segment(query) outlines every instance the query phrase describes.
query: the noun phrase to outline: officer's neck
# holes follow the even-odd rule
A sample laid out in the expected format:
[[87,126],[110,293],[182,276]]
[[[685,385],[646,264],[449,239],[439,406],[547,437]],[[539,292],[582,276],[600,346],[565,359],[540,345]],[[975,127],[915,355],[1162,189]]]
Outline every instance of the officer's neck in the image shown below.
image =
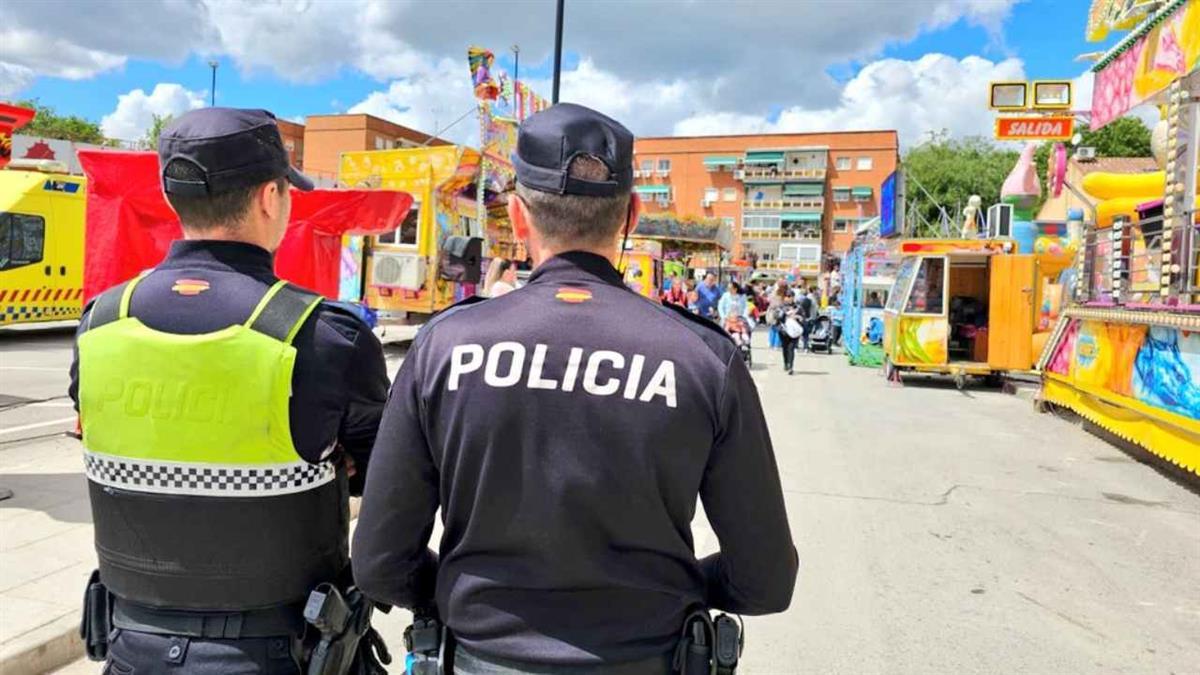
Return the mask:
[[592,247],[563,245],[565,246],[543,245],[534,247],[530,252],[535,268],[540,266],[547,261],[557,256],[568,253],[589,253],[604,258],[615,266],[617,262],[618,250],[615,246],[602,246]]
[[266,234],[261,232],[256,228],[244,228],[240,226],[230,227],[219,226],[200,230],[183,227],[183,239],[191,241],[218,241],[242,243],[253,245],[273,253],[275,245]]

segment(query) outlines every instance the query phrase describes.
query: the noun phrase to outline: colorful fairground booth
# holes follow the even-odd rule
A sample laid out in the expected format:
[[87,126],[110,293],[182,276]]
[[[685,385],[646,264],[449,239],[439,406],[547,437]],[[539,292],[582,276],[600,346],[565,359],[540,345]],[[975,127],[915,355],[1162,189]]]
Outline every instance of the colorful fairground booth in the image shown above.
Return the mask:
[[[741,269],[727,264],[726,260],[732,247],[733,235],[730,225],[717,218],[701,218],[663,213],[642,215],[625,245],[625,255],[622,265],[626,283],[648,297],[656,297],[661,288],[664,274],[677,273],[685,277],[697,270],[712,272],[723,278],[725,271]],[[654,278],[653,286],[643,280]],[[748,267],[741,271],[748,274]]]
[[1096,130],[1140,103],[1158,104],[1164,117],[1152,135],[1160,171],[1142,174],[1089,174],[1082,183],[1089,205],[1083,246],[1070,275],[1071,304],[1058,320],[1038,363],[1043,375],[1043,401],[1070,408],[1094,424],[1196,474],[1200,474],[1200,218],[1197,211],[1198,149],[1200,142],[1200,0],[1148,4],[1159,8],[1156,14],[1138,13],[1125,2],[1095,1],[1088,35],[1099,40],[1112,28],[1133,30],[1093,66],[1096,79],[1091,117],[1091,127]]
[[893,285],[899,260],[895,248],[895,241],[880,237],[881,218],[873,218],[856,228],[855,239],[841,261],[842,286],[840,295],[843,327],[843,344],[850,362],[855,365],[877,367],[883,364],[883,347],[884,308]]
[[521,262],[527,258],[523,246],[515,240],[506,212],[504,194],[515,176],[510,157],[515,149],[518,121],[549,105],[521,82],[508,79],[506,72],[493,72],[494,54],[486,49],[471,46],[467,51],[471,80],[478,106],[480,149],[444,144],[431,138],[428,146],[342,153],[338,182],[347,187],[404,190],[417,199],[402,228],[369,238],[347,238],[343,248],[341,299],[362,303],[383,320],[409,323],[420,322],[457,301],[475,295],[491,261],[503,258]]

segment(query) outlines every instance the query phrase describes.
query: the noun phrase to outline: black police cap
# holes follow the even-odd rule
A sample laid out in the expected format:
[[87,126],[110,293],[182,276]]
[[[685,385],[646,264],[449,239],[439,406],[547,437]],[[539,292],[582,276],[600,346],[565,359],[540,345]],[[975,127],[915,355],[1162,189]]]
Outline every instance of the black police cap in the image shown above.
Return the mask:
[[[313,181],[291,166],[273,114],[265,110],[210,107],[191,111],[172,121],[160,134],[158,151],[165,193],[187,196],[207,196],[253,186],[282,177],[298,189],[308,191],[314,188]],[[190,180],[168,177],[165,169],[172,161],[185,161],[199,169],[198,179]]]
[[[518,182],[525,187],[545,192],[600,197],[616,195],[630,191],[633,181],[633,134],[621,124],[598,112],[577,104],[561,103],[528,117],[520,126],[513,161]],[[591,155],[606,164],[610,172],[609,180],[589,180],[568,176],[568,169],[572,160],[578,155]]]

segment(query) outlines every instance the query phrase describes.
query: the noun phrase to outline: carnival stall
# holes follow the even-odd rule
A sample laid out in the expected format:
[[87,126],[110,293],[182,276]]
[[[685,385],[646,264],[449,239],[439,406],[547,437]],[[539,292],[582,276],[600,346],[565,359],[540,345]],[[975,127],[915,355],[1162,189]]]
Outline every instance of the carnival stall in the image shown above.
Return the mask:
[[1089,38],[1102,39],[1111,29],[1133,29],[1096,63],[1091,125],[1096,130],[1142,103],[1157,104],[1164,116],[1153,136],[1160,172],[1139,175],[1089,174],[1081,186],[1094,203],[1069,288],[1072,303],[1058,320],[1037,364],[1043,373],[1042,400],[1071,409],[1095,425],[1196,474],[1200,474],[1200,220],[1197,207],[1198,149],[1200,138],[1200,0],[1180,0],[1161,4],[1095,1],[1089,23]]
[[676,270],[684,270],[687,277],[691,271],[702,270],[715,273],[720,277],[723,270],[723,255],[732,248],[733,234],[729,225],[716,218],[678,217],[672,214],[642,214],[629,238],[631,243],[641,241],[656,242],[658,254],[664,265]]
[[[158,264],[166,256],[170,243],[183,235],[178,219],[161,191],[158,156],[154,153],[81,150],[78,154],[87,178],[86,226],[83,287],[85,300]],[[342,237],[351,233],[371,234],[392,231],[404,220],[413,200],[408,194],[399,191],[317,190],[306,192],[292,190],[292,208],[287,232],[275,256],[275,270],[280,277],[331,298],[337,297],[339,281],[339,255]]]
[[884,307],[894,282],[898,261],[893,242],[879,237],[878,221],[860,229],[841,263],[842,290],[840,295],[842,306],[843,345],[851,364],[873,367],[882,366],[884,357],[882,348]]

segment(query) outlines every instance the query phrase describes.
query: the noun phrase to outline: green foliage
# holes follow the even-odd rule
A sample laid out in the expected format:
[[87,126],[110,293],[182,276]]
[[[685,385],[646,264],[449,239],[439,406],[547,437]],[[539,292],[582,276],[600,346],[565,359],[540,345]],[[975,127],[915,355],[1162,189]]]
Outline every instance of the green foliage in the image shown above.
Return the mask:
[[[945,131],[940,134],[931,134],[929,139],[908,151],[903,158],[908,200],[916,202],[919,211],[932,227],[926,228],[918,222],[909,222],[916,236],[936,236],[940,216],[938,204],[945,208],[950,218],[952,232],[956,232],[962,221],[961,210],[971,195],[980,195],[985,208],[998,201],[1001,185],[1017,161],[1019,152],[998,149],[990,139],[982,137],[951,139]],[[930,195],[937,204],[930,201]]]
[[147,129],[144,140],[149,150],[156,150],[158,146],[158,141],[162,131],[173,120],[173,115],[169,114],[161,116],[153,113],[153,120],[149,129]]
[[106,140],[98,124],[78,116],[63,116],[56,114],[53,108],[42,105],[35,99],[16,102],[16,105],[35,109],[36,115],[30,123],[20,129],[18,133],[55,139],[96,144],[104,144]]

